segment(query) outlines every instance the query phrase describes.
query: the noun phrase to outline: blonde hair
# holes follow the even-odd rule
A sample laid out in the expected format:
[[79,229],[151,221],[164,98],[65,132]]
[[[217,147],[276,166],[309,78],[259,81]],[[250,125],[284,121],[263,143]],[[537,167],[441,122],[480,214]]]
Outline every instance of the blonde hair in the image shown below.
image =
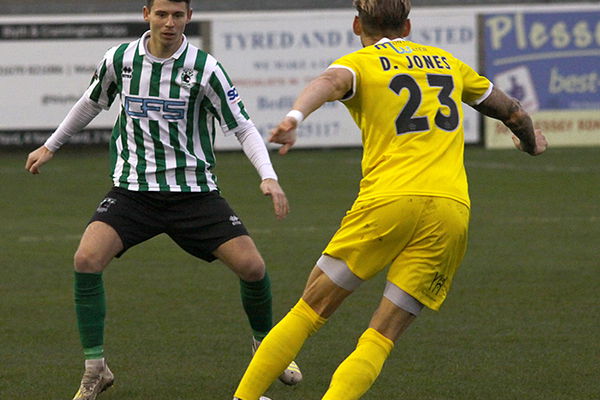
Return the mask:
[[353,6],[357,9],[359,18],[364,31],[371,36],[385,34],[397,34],[401,33],[411,8],[411,0],[353,0]]

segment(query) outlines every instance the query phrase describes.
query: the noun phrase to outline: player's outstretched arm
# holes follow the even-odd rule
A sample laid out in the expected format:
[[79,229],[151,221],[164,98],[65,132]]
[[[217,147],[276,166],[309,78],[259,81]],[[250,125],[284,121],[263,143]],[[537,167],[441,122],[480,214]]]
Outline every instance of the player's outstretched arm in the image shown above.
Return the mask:
[[295,143],[297,138],[296,134],[296,130],[298,126],[306,117],[319,108],[326,102],[338,100],[342,99],[352,88],[354,78],[352,72],[344,68],[329,68],[318,77],[311,82],[301,93],[294,104],[293,109],[271,132],[269,142],[283,145],[278,152],[282,155],[286,154]]
[[528,113],[524,110],[518,100],[510,97],[498,88],[494,87],[491,94],[484,101],[478,105],[474,106],[475,109],[483,114],[501,121],[509,128],[514,135],[513,140],[517,149],[528,153],[535,156],[543,153],[547,148],[548,143],[541,130],[534,129],[532,120]]
[[26,170],[33,174],[40,174],[40,168],[46,163],[51,160],[54,155],[54,153],[44,146],[40,146],[39,148],[33,151],[28,155],[25,166]]

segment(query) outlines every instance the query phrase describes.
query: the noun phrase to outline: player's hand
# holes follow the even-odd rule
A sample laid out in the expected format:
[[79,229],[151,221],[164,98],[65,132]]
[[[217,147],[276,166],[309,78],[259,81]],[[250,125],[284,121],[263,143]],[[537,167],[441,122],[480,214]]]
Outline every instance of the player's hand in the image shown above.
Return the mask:
[[273,202],[274,210],[277,219],[282,219],[286,217],[289,212],[289,206],[287,198],[284,192],[277,181],[273,179],[265,179],[260,183],[260,188],[264,195],[271,197]]
[[279,154],[284,155],[288,152],[291,147],[295,144],[297,136],[296,134],[296,130],[298,123],[294,118],[289,117],[285,117],[279,124],[278,126],[271,130],[271,135],[268,142],[281,144],[283,145],[279,150]]
[[540,129],[535,129],[534,133],[535,135],[535,148],[531,151],[525,150],[519,138],[514,135],[512,137],[513,142],[516,148],[521,151],[526,152],[534,156],[540,155],[546,151],[548,144],[547,140],[542,133]]
[[46,163],[53,157],[54,153],[44,146],[42,146],[37,149],[29,153],[25,166],[26,170],[33,174],[40,174],[40,168]]

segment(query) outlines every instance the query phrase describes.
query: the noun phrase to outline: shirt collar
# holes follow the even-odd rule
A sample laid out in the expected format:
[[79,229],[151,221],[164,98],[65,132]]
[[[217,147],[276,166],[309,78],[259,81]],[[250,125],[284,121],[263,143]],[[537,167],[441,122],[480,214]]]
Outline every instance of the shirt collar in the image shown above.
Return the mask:
[[381,39],[375,44],[380,44],[390,42],[400,41],[404,41],[406,39],[402,38],[398,38],[390,39],[386,37],[385,37]]
[[188,42],[187,38],[184,34],[182,43],[176,52],[171,56],[167,59],[160,59],[154,56],[148,52],[146,46],[147,42],[150,38],[151,31],[149,30],[144,33],[140,39],[140,42],[138,47],[140,55],[159,61],[164,61],[170,59],[178,59],[184,52],[187,46]]

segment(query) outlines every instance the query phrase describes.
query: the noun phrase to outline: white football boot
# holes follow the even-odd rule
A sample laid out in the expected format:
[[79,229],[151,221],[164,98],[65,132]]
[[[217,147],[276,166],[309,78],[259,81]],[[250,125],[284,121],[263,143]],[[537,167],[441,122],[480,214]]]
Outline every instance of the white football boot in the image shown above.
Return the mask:
[[90,363],[86,361],[86,368],[79,389],[73,398],[73,400],[95,400],[98,394],[104,391],[114,384],[114,376],[103,359],[102,361]]
[[[295,361],[292,361],[284,371],[279,377],[279,380],[283,383],[290,386],[295,385],[300,382],[303,378],[302,373],[299,368]],[[261,342],[253,338],[252,350],[252,354],[254,354],[260,345]],[[269,400],[268,398],[260,400]]]

